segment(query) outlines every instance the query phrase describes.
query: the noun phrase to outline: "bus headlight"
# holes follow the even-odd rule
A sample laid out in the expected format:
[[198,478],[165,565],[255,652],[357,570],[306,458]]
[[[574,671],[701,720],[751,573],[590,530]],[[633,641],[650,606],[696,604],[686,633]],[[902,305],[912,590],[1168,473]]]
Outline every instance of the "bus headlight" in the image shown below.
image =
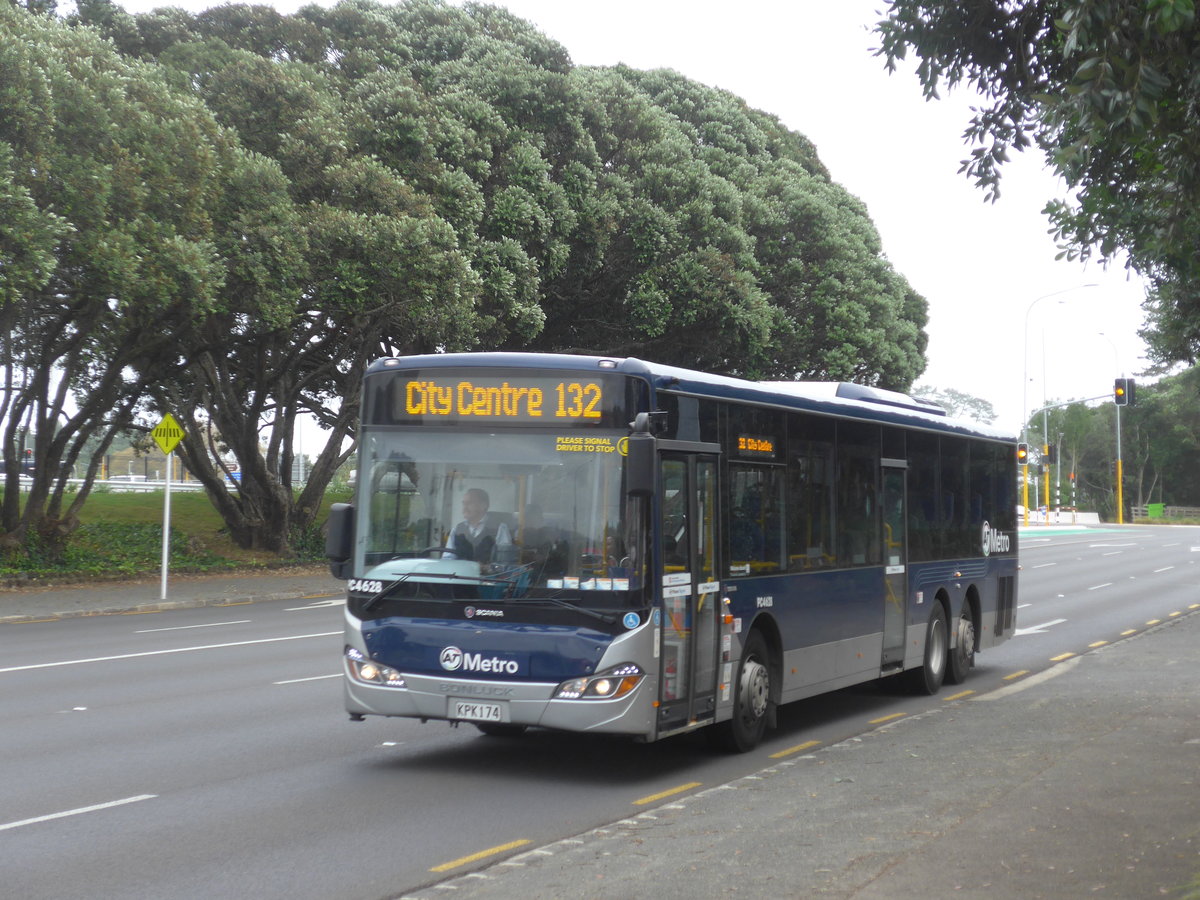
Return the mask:
[[380,664],[367,658],[362,652],[352,647],[345,647],[345,657],[351,675],[355,680],[368,684],[402,688],[407,686],[403,676],[397,670]]
[[571,679],[559,685],[553,693],[553,699],[605,700],[618,698],[628,694],[635,689],[645,675],[644,671],[637,664],[627,663],[610,668],[590,676]]

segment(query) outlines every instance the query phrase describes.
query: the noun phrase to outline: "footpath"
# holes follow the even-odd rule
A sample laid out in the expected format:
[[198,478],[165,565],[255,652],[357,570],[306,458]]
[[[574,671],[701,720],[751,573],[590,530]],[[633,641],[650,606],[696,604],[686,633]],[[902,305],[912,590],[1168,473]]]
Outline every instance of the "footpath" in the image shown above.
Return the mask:
[[[430,887],[400,894],[414,900],[449,897],[495,900],[558,900],[562,898],[693,900],[714,897],[939,900],[943,898],[1094,898],[1200,900],[1200,613],[1191,613],[1061,663],[1001,689],[955,701],[840,743],[783,757],[755,774],[638,812],[627,819],[544,846],[532,846],[485,868],[448,878],[430,875]],[[159,581],[0,591],[0,647],[27,623],[76,616],[190,606],[341,596],[344,584],[317,569],[302,571],[172,578],[166,605],[159,602]]]

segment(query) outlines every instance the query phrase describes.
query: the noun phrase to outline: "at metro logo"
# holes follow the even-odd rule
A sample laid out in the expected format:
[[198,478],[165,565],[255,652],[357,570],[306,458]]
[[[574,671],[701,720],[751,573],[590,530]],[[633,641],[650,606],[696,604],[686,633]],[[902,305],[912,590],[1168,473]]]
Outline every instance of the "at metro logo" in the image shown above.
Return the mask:
[[502,658],[498,656],[485,657],[482,653],[472,653],[453,646],[446,646],[439,655],[439,661],[443,669],[450,671],[475,672],[497,674],[516,675],[520,673],[520,664],[515,660]]
[[988,556],[993,553],[1009,553],[1011,548],[1011,540],[1009,535],[991,527],[988,521],[982,522],[981,542],[983,555]]

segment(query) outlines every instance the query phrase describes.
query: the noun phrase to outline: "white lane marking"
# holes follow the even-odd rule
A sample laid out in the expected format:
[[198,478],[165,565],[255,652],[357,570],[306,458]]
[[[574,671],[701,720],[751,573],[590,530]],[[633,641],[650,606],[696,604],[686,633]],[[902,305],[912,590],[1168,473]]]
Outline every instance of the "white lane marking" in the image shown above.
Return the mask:
[[1077,656],[1062,662],[1058,663],[1045,670],[1022,681],[1011,684],[981,695],[969,698],[972,701],[989,701],[1001,699],[1023,691],[1070,671],[1082,661],[1082,657]]
[[342,673],[337,673],[332,675],[326,675],[278,681],[273,682],[274,685],[283,685],[300,683],[342,677]]
[[284,611],[302,611],[340,606],[345,606],[347,601],[344,597],[340,599],[333,599],[317,601],[302,607],[297,607],[285,608]]
[[1112,585],[1114,583],[1105,583],[1097,585],[1087,588],[1088,591],[1092,591],[1104,588]]
[[52,662],[0,668],[0,673],[32,670],[90,663],[120,660],[205,650],[219,649],[334,636],[343,634],[342,630],[330,632],[217,644],[149,651],[111,656]]
[[1038,569],[1048,567],[1056,566],[1058,563],[1051,562],[1037,565],[1032,567],[1034,569]]
[[1160,569],[1153,570],[1153,573],[1156,574],[1172,570],[1176,567],[1174,566],[1168,566]]
[[236,620],[238,621],[221,622],[183,626],[178,626],[163,628],[139,630],[133,633],[140,634],[193,629],[233,625],[244,624],[248,624],[252,620]]
[[0,824],[0,831],[7,830],[53,820],[111,808],[155,798],[159,795],[146,794],[70,810],[3,824]]
[[1040,634],[1045,632],[1045,630],[1055,625],[1063,623],[1067,621],[1067,619],[1060,618],[1028,628],[1022,629],[1016,629],[1013,636],[1018,636],[1032,634]]

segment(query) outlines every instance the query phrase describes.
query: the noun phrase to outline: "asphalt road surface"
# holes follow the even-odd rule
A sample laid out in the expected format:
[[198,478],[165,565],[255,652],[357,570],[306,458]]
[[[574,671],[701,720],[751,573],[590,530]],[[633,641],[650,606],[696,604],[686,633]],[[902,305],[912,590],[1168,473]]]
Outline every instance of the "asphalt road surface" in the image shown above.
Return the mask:
[[472,728],[373,718],[354,725],[342,713],[340,675],[342,607],[336,600],[286,601],[3,627],[0,634],[0,871],[5,895],[16,897],[203,897],[371,898],[395,896],[628,816],[687,793],[747,776],[794,752],[875,731],[884,723],[1039,676],[1057,663],[1134,635],[1195,608],[1200,571],[1200,529],[1130,528],[1024,533],[1017,638],[982,655],[963,690],[918,699],[871,685],[792,705],[781,711],[779,727],[758,750],[741,756],[718,755],[698,735],[642,746],[617,740],[534,732],[518,740],[483,737]]

